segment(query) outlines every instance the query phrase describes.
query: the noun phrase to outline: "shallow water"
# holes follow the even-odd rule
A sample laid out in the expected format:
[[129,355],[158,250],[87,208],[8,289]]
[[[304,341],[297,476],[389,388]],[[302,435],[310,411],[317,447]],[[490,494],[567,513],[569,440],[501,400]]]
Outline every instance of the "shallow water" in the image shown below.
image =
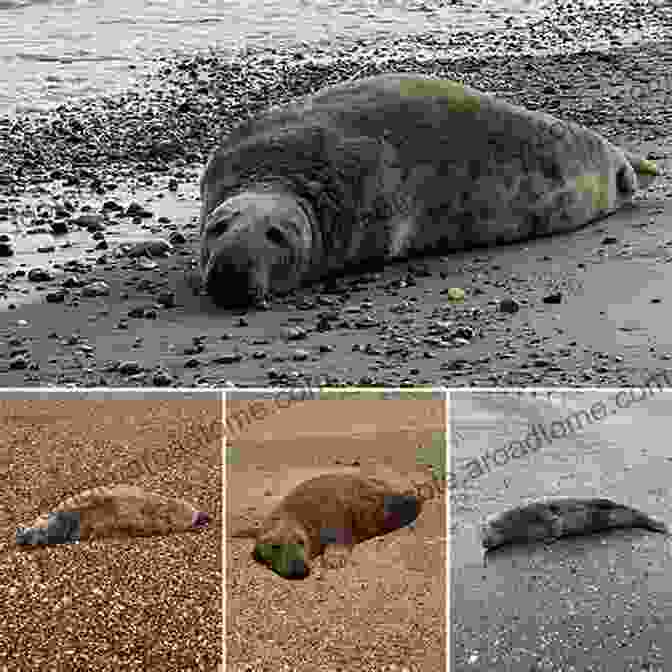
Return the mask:
[[[234,3],[164,0],[123,0],[119,2],[96,0],[0,0],[0,66],[7,75],[0,82],[0,112],[49,107],[70,98],[111,92],[133,84],[154,58],[176,52],[199,52],[211,47],[236,52],[246,47],[276,49],[305,42],[307,51],[320,47],[327,51],[334,45],[355,44],[387,37],[395,40],[414,35],[430,35],[449,45],[451,36],[465,31],[482,37],[479,49],[488,48],[487,31],[514,32],[556,14],[555,23],[567,21],[568,35],[561,38],[563,49],[573,42],[580,46],[603,42],[604,36],[593,24],[608,25],[608,33],[619,32],[629,40],[639,39],[644,33],[661,36],[671,13],[659,0],[632,1],[594,0],[566,3],[561,0],[356,0],[344,6],[331,0],[240,0]],[[451,45],[450,54],[468,53],[477,48],[477,43],[468,40],[459,48]],[[548,48],[551,44],[540,34],[536,49]]]

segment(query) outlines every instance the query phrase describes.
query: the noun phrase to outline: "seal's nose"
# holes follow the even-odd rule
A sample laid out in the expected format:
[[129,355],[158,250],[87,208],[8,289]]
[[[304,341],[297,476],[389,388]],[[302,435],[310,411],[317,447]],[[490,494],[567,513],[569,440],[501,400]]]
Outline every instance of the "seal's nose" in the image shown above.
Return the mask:
[[263,275],[253,259],[248,245],[236,242],[213,252],[207,261],[204,271],[204,285],[207,292],[216,304],[223,307],[230,307],[247,306],[255,303],[264,297],[267,291]]

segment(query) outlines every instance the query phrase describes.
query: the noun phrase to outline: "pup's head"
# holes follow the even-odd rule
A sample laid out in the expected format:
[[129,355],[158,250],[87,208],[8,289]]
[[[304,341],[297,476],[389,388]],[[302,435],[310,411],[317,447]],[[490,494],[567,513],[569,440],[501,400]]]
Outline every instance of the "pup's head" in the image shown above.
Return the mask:
[[17,545],[40,545],[48,543],[47,528],[30,528],[18,527],[16,533],[16,541]]
[[225,307],[246,306],[258,302],[270,293],[283,293],[299,287],[305,272],[311,267],[313,238],[312,209],[307,203],[290,193],[279,189],[260,189],[243,192],[228,199],[213,209],[202,221],[201,268],[203,283],[208,293],[218,305]]
[[493,517],[480,526],[481,542],[486,551],[511,543],[526,542],[548,539],[554,536],[554,527],[558,525],[556,518],[548,515],[544,505],[540,504],[510,510]]
[[310,572],[310,542],[300,525],[293,520],[279,519],[267,530],[261,532],[257,539],[253,553],[254,560],[270,567],[274,572],[287,579],[305,578]]

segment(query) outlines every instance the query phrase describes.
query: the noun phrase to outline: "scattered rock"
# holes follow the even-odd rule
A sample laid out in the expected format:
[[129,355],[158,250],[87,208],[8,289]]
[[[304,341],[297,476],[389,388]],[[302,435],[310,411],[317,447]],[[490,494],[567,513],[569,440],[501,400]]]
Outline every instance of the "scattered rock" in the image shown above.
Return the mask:
[[106,282],[102,281],[94,281],[82,287],[82,296],[89,297],[107,296],[110,294],[110,290],[109,286]]

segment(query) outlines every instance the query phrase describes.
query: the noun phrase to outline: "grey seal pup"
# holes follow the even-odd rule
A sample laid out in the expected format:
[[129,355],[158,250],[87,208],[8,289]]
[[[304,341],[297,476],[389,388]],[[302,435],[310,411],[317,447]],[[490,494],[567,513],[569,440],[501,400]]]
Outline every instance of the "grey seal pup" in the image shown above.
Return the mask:
[[303,579],[310,573],[312,561],[318,556],[324,555],[324,565],[332,568],[343,567],[354,545],[363,541],[413,524],[421,512],[425,501],[435,496],[435,491],[423,484],[403,493],[381,479],[349,474],[325,474],[305,481],[294,488],[263,521],[260,527],[234,531],[230,537],[255,537],[253,557],[256,561],[269,567],[277,574],[288,579]]
[[30,526],[17,528],[16,543],[23,546],[37,546],[47,544],[76,543],[85,539],[126,536],[142,536],[161,535],[205,528],[209,521],[209,515],[181,499],[168,497],[142,489],[136,486],[117,485],[113,486],[100,486],[80,493],[68,498],[56,506],[50,513],[38,517]]
[[666,525],[635,509],[603,498],[555,498],[516,507],[494,517],[481,526],[481,541],[486,552],[508,544],[538,542],[551,543],[562,537],[592,534],[618,528],[641,528],[668,534],[668,529]]
[[619,148],[594,131],[539,111],[530,111],[454,81],[415,74],[386,74],[338,84],[284,106],[270,109],[232,129],[210,156],[201,179],[201,284],[217,304],[228,307],[251,305],[274,293],[284,293],[330,275],[415,255],[508,243],[574,230],[610,214],[631,200],[636,190],[649,184],[658,173],[654,163]]

